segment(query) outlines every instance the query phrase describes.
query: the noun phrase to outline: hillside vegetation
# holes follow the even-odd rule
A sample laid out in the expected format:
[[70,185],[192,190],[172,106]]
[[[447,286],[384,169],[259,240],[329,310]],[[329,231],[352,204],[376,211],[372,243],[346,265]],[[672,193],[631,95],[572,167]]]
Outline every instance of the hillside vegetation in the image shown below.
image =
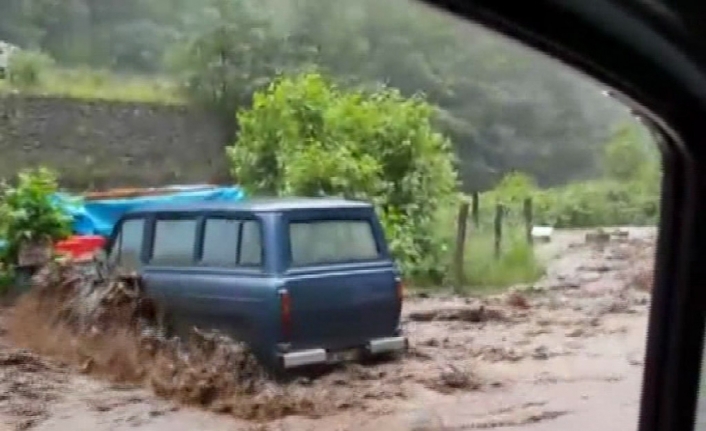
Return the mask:
[[66,97],[82,100],[99,100],[137,102],[170,104],[177,103],[184,103],[185,99],[180,94],[173,80],[164,76],[149,76],[134,74],[120,74],[107,70],[93,69],[86,67],[67,68],[57,66],[53,59],[43,54],[29,51],[15,54],[8,72],[7,79],[0,80],[0,94],[26,94],[34,96]]
[[602,94],[599,88],[555,63],[483,30],[432,10],[413,0],[332,0],[324,2],[317,0],[207,0],[200,2],[181,0],[6,0],[0,20],[0,38],[34,53],[21,66],[14,90],[88,97],[154,101],[184,100],[207,107],[222,118],[225,126],[235,132],[235,110],[249,105],[252,95],[281,73],[296,72],[315,66],[340,83],[374,87],[382,83],[409,97],[421,92],[435,109],[434,122],[454,145],[462,188],[466,191],[488,190],[512,169],[528,173],[543,187],[594,177],[601,172],[600,152],[603,144],[620,123],[631,120],[626,110]]
[[[261,0],[206,0],[200,3],[183,0],[8,0],[0,20],[0,38],[24,48],[13,59],[0,91],[88,98],[190,104],[210,110],[231,138],[223,143],[233,179],[252,194],[321,196],[330,194],[374,202],[405,276],[420,286],[459,284],[452,264],[458,207],[472,192],[480,192],[480,224],[472,226],[463,274],[472,287],[494,287],[535,280],[544,270],[527,241],[521,213],[524,200],[532,198],[535,223],[564,228],[656,223],[660,180],[659,158],[646,129],[596,86],[548,60],[478,28],[461,23],[410,0]],[[497,203],[505,206],[503,245],[496,255],[493,222]]]
[[[416,283],[435,285],[454,283],[452,267],[458,207],[469,197],[460,194],[454,155],[449,140],[434,129],[433,107],[422,97],[404,98],[397,89],[381,87],[375,89],[342,87],[314,70],[277,79],[264,90],[256,93],[250,108],[240,110],[237,117],[240,128],[236,141],[227,150],[234,176],[252,195],[287,196],[337,196],[373,201],[383,222],[392,251],[398,259],[405,275]],[[534,280],[542,274],[542,263],[537,260],[526,236],[527,227],[522,213],[525,199],[533,201],[534,223],[560,227],[594,227],[631,224],[652,224],[657,221],[660,173],[657,154],[644,145],[640,131],[632,125],[625,125],[603,146],[602,161],[605,170],[599,178],[552,188],[540,188],[531,176],[518,172],[507,174],[495,188],[480,195],[479,224],[472,226],[464,272],[472,286],[500,286]],[[501,249],[495,253],[494,225],[495,211],[498,204],[505,206]]]

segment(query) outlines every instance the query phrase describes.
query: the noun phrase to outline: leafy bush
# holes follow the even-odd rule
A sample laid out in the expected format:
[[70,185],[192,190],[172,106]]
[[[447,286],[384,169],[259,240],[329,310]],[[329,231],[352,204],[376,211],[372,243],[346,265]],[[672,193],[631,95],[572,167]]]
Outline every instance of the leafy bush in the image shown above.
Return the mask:
[[[521,219],[509,216],[503,224],[503,237],[500,256],[496,259],[493,222],[494,205],[490,205],[490,200],[483,200],[489,204],[481,206],[481,223],[477,228],[469,218],[468,223],[463,268],[466,282],[466,286],[456,286],[466,293],[491,293],[495,290],[519,283],[529,283],[535,281],[544,274],[545,265],[535,254],[534,248],[527,242],[525,227]],[[457,227],[458,205],[450,205],[440,212],[435,234],[447,244],[446,260],[449,266],[453,263]],[[448,285],[456,282],[454,274],[449,272],[444,284]],[[510,214],[516,213],[515,209],[523,206],[519,205],[508,205],[507,209]],[[438,288],[437,284],[414,286],[420,288]]]
[[34,51],[19,50],[13,54],[10,60],[8,70],[8,77],[9,81],[13,86],[24,89],[28,89],[37,87],[41,84],[47,69],[53,66],[54,62],[52,58],[42,52]]
[[[641,135],[641,130],[633,125],[627,125],[618,129],[604,147],[603,163],[606,175],[600,179],[571,183],[563,186],[546,189],[539,189],[533,179],[522,173],[511,173],[505,176],[495,189],[483,194],[482,204],[484,220],[493,216],[489,214],[497,201],[517,209],[521,208],[520,202],[529,196],[534,200],[534,222],[561,228],[581,228],[617,225],[647,225],[656,223],[659,213],[659,203],[661,174],[658,154],[651,142]],[[519,211],[514,211],[510,214],[516,218],[520,216]]]
[[224,117],[229,127],[233,127],[233,113],[240,107],[245,106],[251,99],[254,92],[266,86],[277,74],[283,68],[279,61],[287,57],[288,43],[276,34],[272,23],[262,8],[254,7],[255,3],[242,0],[205,2],[202,9],[204,13],[197,36],[185,40],[167,53],[165,61],[176,77],[182,93],[191,101],[203,106]]
[[624,225],[651,225],[656,223],[659,213],[659,187],[639,181],[623,182],[607,179],[600,179],[569,184],[564,186],[547,189],[530,188],[522,194],[508,193],[501,189],[495,189],[481,195],[481,218],[484,224],[492,223],[496,201],[505,204],[508,211],[506,216],[507,222],[520,222],[522,218],[522,205],[518,196],[533,198],[533,220],[535,225],[547,225],[559,228],[582,228]]
[[523,229],[512,228],[505,229],[502,250],[500,257],[496,259],[494,253],[494,239],[492,233],[488,231],[476,231],[475,235],[471,236],[467,246],[465,269],[469,285],[474,287],[474,292],[480,289],[501,288],[520,283],[534,282],[544,274],[544,266],[535,255],[533,248],[526,240]]
[[597,180],[568,185],[560,188],[551,189],[537,193],[536,198],[536,223],[551,225],[558,227],[570,227],[574,228],[625,225],[647,225],[656,223],[659,212],[659,194],[650,194],[642,191],[639,183],[625,183],[609,180]]
[[235,178],[252,193],[282,196],[334,196],[370,200],[375,204],[387,233],[393,253],[397,256],[406,275],[438,280],[445,274],[444,243],[433,232],[438,210],[453,199],[457,185],[450,142],[431,127],[433,108],[420,97],[404,98],[398,91],[384,88],[373,91],[340,88],[316,72],[308,72],[289,77],[282,77],[273,82],[268,89],[255,94],[252,108],[237,113],[240,130],[237,142],[227,150]]
[[50,170],[43,168],[32,170],[25,170],[18,175],[17,184],[13,186],[4,183],[0,192],[0,238],[7,240],[7,246],[3,249],[2,261],[7,268],[15,264],[20,245],[26,241],[42,241],[46,240],[55,241],[67,237],[71,232],[71,218],[51,203],[50,196],[58,190],[56,175]]

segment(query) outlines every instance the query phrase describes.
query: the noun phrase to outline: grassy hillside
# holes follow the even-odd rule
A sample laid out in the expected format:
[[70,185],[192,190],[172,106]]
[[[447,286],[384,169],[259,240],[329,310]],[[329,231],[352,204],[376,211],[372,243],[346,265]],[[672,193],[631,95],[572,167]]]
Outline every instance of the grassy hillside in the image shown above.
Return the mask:
[[100,100],[172,104],[184,103],[174,84],[169,79],[161,77],[130,76],[113,74],[107,71],[83,69],[62,69],[48,68],[40,71],[27,71],[26,74],[35,76],[22,78],[13,80],[9,79],[0,80],[0,94],[24,94],[73,98],[87,100]]

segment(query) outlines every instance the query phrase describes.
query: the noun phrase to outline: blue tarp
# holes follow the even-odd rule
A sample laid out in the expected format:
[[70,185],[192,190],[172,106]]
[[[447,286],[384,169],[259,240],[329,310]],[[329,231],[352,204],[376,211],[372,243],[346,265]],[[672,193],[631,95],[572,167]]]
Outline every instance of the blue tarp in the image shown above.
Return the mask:
[[238,187],[223,187],[204,190],[190,190],[185,186],[174,186],[174,192],[163,195],[88,201],[84,201],[63,193],[58,193],[53,196],[53,201],[73,217],[73,230],[76,235],[98,235],[109,236],[115,224],[122,215],[128,211],[136,209],[146,205],[161,204],[182,204],[207,201],[214,202],[237,202],[244,199],[245,195],[242,189]]

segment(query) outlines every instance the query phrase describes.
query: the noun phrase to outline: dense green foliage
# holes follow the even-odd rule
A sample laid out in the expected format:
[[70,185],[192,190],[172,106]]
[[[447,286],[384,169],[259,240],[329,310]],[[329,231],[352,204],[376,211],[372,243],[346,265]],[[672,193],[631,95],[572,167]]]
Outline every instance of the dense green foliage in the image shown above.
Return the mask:
[[45,168],[37,169],[24,171],[19,174],[15,185],[5,184],[0,192],[0,224],[2,228],[0,236],[11,243],[44,239],[58,240],[70,234],[70,218],[51,202],[50,196],[58,191],[57,177],[53,172]]
[[522,229],[510,225],[510,229],[506,227],[501,256],[496,259],[494,253],[494,240],[491,232],[482,230],[471,236],[468,242],[464,267],[468,285],[471,293],[479,293],[522,283],[529,283],[535,281],[545,274],[545,262],[540,261],[532,247],[527,242]]
[[596,87],[577,79],[558,65],[468,25],[431,10],[412,0],[259,0],[206,0],[198,2],[182,0],[4,0],[0,22],[0,38],[24,48],[38,49],[52,56],[60,67],[88,67],[127,73],[171,73],[189,98],[216,110],[231,121],[236,107],[246,106],[252,95],[282,71],[299,71],[314,64],[339,81],[374,86],[382,82],[408,97],[423,91],[428,102],[438,107],[436,122],[451,140],[459,158],[458,168],[465,190],[486,190],[511,169],[529,172],[543,187],[589,177],[600,171],[600,149],[614,122],[627,118],[627,112],[600,94]]
[[192,2],[177,0],[10,0],[3,0],[0,22],[0,39],[27,48],[40,49],[64,64],[148,71],[158,70],[164,48],[177,41],[182,15],[188,5],[193,4],[192,10],[199,6]]
[[[443,246],[443,266],[447,271],[444,275],[443,285],[453,285],[456,291],[473,294],[484,293],[491,293],[497,289],[520,283],[533,282],[544,274],[545,264],[536,254],[532,246],[527,242],[524,221],[519,216],[508,217],[503,223],[503,235],[499,258],[495,254],[495,239],[493,223],[494,205],[489,198],[484,197],[482,201],[480,225],[476,226],[470,216],[467,222],[467,233],[463,266],[465,285],[458,285],[456,280],[457,272],[453,266],[456,242],[458,213],[460,205],[460,200],[442,209],[435,218],[438,220],[432,233]],[[523,205],[508,204],[508,209],[515,214]],[[426,280],[412,280],[419,287],[427,287]],[[430,288],[438,288],[438,284],[430,284]]]
[[441,208],[451,203],[457,185],[450,142],[432,128],[431,119],[434,110],[421,98],[405,98],[396,90],[382,88],[374,91],[340,88],[315,72],[309,72],[278,79],[266,90],[255,94],[252,109],[241,111],[238,116],[240,131],[237,142],[228,149],[234,175],[251,193],[280,196],[335,196],[370,200],[375,203],[387,232],[392,250],[400,260],[404,272],[410,276],[438,279],[444,275],[442,245],[433,234],[436,215]]
[[528,197],[533,198],[535,223],[570,228],[627,225],[650,225],[656,223],[659,213],[660,175],[659,159],[654,148],[650,150],[640,136],[640,130],[635,126],[623,126],[616,131],[604,149],[605,178],[573,183],[553,188],[540,189],[530,177],[524,174],[514,173],[505,177],[494,190],[482,195],[485,205],[484,217],[490,220],[493,202],[501,202],[515,209],[514,217],[520,217],[519,210],[524,199]]
[[14,86],[23,89],[30,89],[38,87],[42,82],[44,75],[53,64],[53,60],[48,56],[39,52],[33,51],[19,51],[12,56],[12,61],[9,65],[7,76],[10,83]]
[[0,252],[0,278],[5,279],[17,262],[17,258],[20,247],[23,242],[48,241],[55,241],[69,236],[71,232],[71,218],[50,201],[50,196],[58,190],[57,178],[54,173],[44,168],[33,169],[20,172],[14,185],[4,184],[0,190],[0,238],[7,242]]
[[616,180],[625,182],[642,180],[649,181],[649,177],[657,171],[656,163],[658,159],[654,145],[640,133],[640,128],[627,124],[618,128],[603,149],[602,163],[607,177]]

